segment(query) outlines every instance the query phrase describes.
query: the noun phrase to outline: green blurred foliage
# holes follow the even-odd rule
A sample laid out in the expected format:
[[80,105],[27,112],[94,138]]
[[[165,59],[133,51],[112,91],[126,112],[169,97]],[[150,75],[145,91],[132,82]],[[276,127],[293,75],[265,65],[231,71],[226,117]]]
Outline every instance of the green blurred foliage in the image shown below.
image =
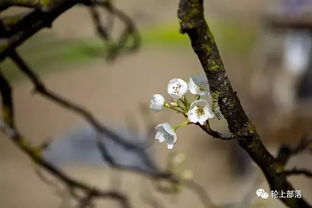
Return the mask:
[[[53,71],[54,72],[76,68],[72,66],[88,63],[96,58],[104,58],[107,51],[104,42],[95,36],[91,39],[71,40],[64,40],[57,37],[51,32],[41,32],[24,43],[18,50],[19,52],[35,71],[42,73]],[[243,56],[248,54],[252,48],[252,46],[256,39],[257,34],[254,29],[234,21],[208,18],[209,25],[213,33],[220,48],[221,52],[236,56]],[[142,47],[153,48],[161,48],[164,50],[190,50],[189,40],[186,35],[179,34],[179,26],[178,22],[159,25],[149,28],[145,28],[140,31],[142,39]],[[7,60],[2,64],[5,74],[12,80],[19,80],[21,76],[12,62]]]
[[[208,22],[210,27],[221,50],[234,55],[245,55],[251,50],[252,46],[256,39],[257,34],[255,29],[239,23],[234,21],[226,20],[215,19],[209,18]],[[186,35],[182,35],[177,31],[179,31],[179,27],[178,23],[173,23],[171,24],[165,24],[142,31],[143,43],[149,45],[170,48],[178,47],[181,48],[189,48],[189,41]]]

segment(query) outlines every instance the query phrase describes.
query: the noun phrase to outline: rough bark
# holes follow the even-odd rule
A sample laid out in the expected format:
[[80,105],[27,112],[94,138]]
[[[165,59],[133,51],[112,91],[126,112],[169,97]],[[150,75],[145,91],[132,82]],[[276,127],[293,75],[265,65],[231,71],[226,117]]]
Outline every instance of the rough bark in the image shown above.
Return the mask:
[[[239,144],[249,155],[252,159],[262,170],[272,190],[282,191],[293,190],[293,186],[288,182],[284,170],[284,166],[275,158],[270,154],[261,141],[259,136],[254,126],[247,116],[243,109],[239,99],[236,93],[233,89],[229,80],[226,74],[225,69],[216,44],[213,36],[204,18],[203,4],[203,0],[180,0],[178,15],[180,22],[181,32],[187,34],[190,38],[193,50],[197,55],[205,73],[208,79],[213,97],[217,102],[221,112],[228,123],[229,130],[237,140]],[[298,208],[303,208],[310,207],[304,199],[288,198],[290,199],[283,198],[285,199],[281,199],[287,207]]]

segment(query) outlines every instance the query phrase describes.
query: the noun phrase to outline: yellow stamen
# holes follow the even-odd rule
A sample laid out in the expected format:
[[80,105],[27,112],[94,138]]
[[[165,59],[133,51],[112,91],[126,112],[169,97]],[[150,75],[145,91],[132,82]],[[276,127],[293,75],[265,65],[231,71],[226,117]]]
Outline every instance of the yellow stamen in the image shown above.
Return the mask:
[[204,109],[204,107],[200,106],[198,106],[195,111],[198,116],[203,116],[205,114]]

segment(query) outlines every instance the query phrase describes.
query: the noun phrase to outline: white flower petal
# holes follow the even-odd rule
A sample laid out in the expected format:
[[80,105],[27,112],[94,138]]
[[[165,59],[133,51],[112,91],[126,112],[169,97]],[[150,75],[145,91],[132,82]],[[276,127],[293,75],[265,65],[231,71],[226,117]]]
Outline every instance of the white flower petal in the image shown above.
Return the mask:
[[162,136],[163,137],[159,138],[159,142],[161,143],[165,141],[165,138]]
[[206,121],[207,121],[209,117],[208,114],[205,113],[205,114],[199,117],[198,118],[198,122],[202,125],[204,125]]
[[190,80],[188,84],[189,91],[193,94],[197,94],[197,86],[191,78],[190,79]]
[[159,111],[163,109],[163,106],[165,102],[165,98],[160,94],[154,94],[151,99],[150,104],[150,108],[154,110]]
[[203,96],[209,94],[209,86],[208,81],[205,75],[198,74],[190,77],[190,80],[188,84],[189,89],[192,94]]
[[214,115],[207,101],[200,99],[202,100],[197,100],[192,103],[190,107],[190,109],[187,114],[188,118],[189,121],[193,123],[201,123],[199,124],[204,125],[206,121],[210,118],[214,117]]
[[175,131],[173,129],[170,124],[166,122],[167,123],[163,123],[162,128],[163,126],[164,131],[167,132],[172,135],[176,135]]
[[160,143],[164,141],[165,141],[165,139],[163,135],[163,132],[159,131],[157,131],[155,137],[156,140],[159,140]]
[[164,126],[170,126],[170,124],[166,122],[165,123],[159,124],[155,127],[156,130],[162,132],[164,131]]
[[174,98],[177,99],[181,98],[188,90],[188,86],[187,83],[183,80],[178,78],[174,78],[169,81],[167,89],[169,95]]
[[197,123],[198,121],[198,119],[196,113],[195,108],[192,109],[187,112],[188,120],[193,123]]
[[209,107],[207,107],[207,109],[205,111],[208,117],[208,119],[213,118],[215,116],[214,113],[213,113],[211,108]]
[[167,148],[169,149],[173,149],[174,145],[175,144],[167,144]]
[[155,137],[156,140],[160,140],[161,139],[163,134],[161,132],[157,131]]
[[165,141],[167,144],[168,145],[173,145],[175,144],[177,140],[177,136],[174,130],[169,123],[165,122],[167,123],[163,123],[156,126],[155,128],[157,131],[155,138],[159,140],[161,142]]
[[196,100],[193,102],[192,102],[190,107],[191,109],[197,106],[204,106],[202,107],[207,106],[209,107],[209,105],[208,101],[207,101],[203,99],[199,99],[201,100]]

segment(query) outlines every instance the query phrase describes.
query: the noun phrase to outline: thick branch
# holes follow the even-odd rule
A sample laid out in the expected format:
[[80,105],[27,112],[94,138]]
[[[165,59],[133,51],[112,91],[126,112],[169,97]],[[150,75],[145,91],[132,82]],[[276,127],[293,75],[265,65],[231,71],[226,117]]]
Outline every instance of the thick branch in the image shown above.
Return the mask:
[[[223,63],[213,36],[209,29],[204,17],[203,6],[203,0],[180,0],[178,15],[182,33],[187,33],[191,41],[194,51],[197,55],[205,72],[208,79],[211,91],[218,103],[221,111],[228,123],[229,130],[238,141],[240,145],[250,156],[253,160],[262,170],[272,190],[285,191],[294,189],[291,184],[287,181],[285,174],[283,172],[283,167],[279,165],[278,161],[270,154],[261,141],[257,132],[251,121],[248,118],[244,111],[236,94],[233,90],[225,71]],[[304,199],[281,199],[288,207],[310,207]]]
[[[83,3],[89,7],[99,35],[107,44],[107,59],[113,59],[122,52],[131,52],[137,49],[140,44],[140,37],[135,24],[124,12],[114,7],[110,1],[102,0],[66,0],[48,1],[52,5],[42,5],[42,2],[34,0],[29,0],[21,2],[32,7],[32,3],[36,4],[38,7],[29,12],[21,13],[13,16],[5,16],[0,18],[0,62],[26,40],[45,27],[50,27],[55,19],[60,15],[75,5],[81,3]],[[117,36],[114,41],[111,37],[113,35],[112,28],[107,29],[101,20],[100,16],[95,7],[97,6],[103,8],[110,14],[118,18],[123,23],[123,29]],[[21,6],[14,1],[7,0],[14,5]],[[4,1],[2,5],[6,5]],[[42,6],[50,6],[46,8]]]
[[10,6],[17,6],[33,8],[38,9],[42,9],[42,10],[46,11],[56,6],[60,1],[65,1],[63,0],[45,0],[47,1],[37,0],[1,0],[0,3],[0,8],[6,8]]
[[64,12],[69,9],[76,4],[82,2],[79,0],[65,0],[58,5],[47,12],[42,11],[38,9],[35,10],[20,21],[12,28],[13,32],[10,33],[14,34],[8,38],[0,39],[0,61],[2,60],[9,54],[18,46],[33,35],[40,30],[45,27],[50,27],[53,21],[60,15]]

